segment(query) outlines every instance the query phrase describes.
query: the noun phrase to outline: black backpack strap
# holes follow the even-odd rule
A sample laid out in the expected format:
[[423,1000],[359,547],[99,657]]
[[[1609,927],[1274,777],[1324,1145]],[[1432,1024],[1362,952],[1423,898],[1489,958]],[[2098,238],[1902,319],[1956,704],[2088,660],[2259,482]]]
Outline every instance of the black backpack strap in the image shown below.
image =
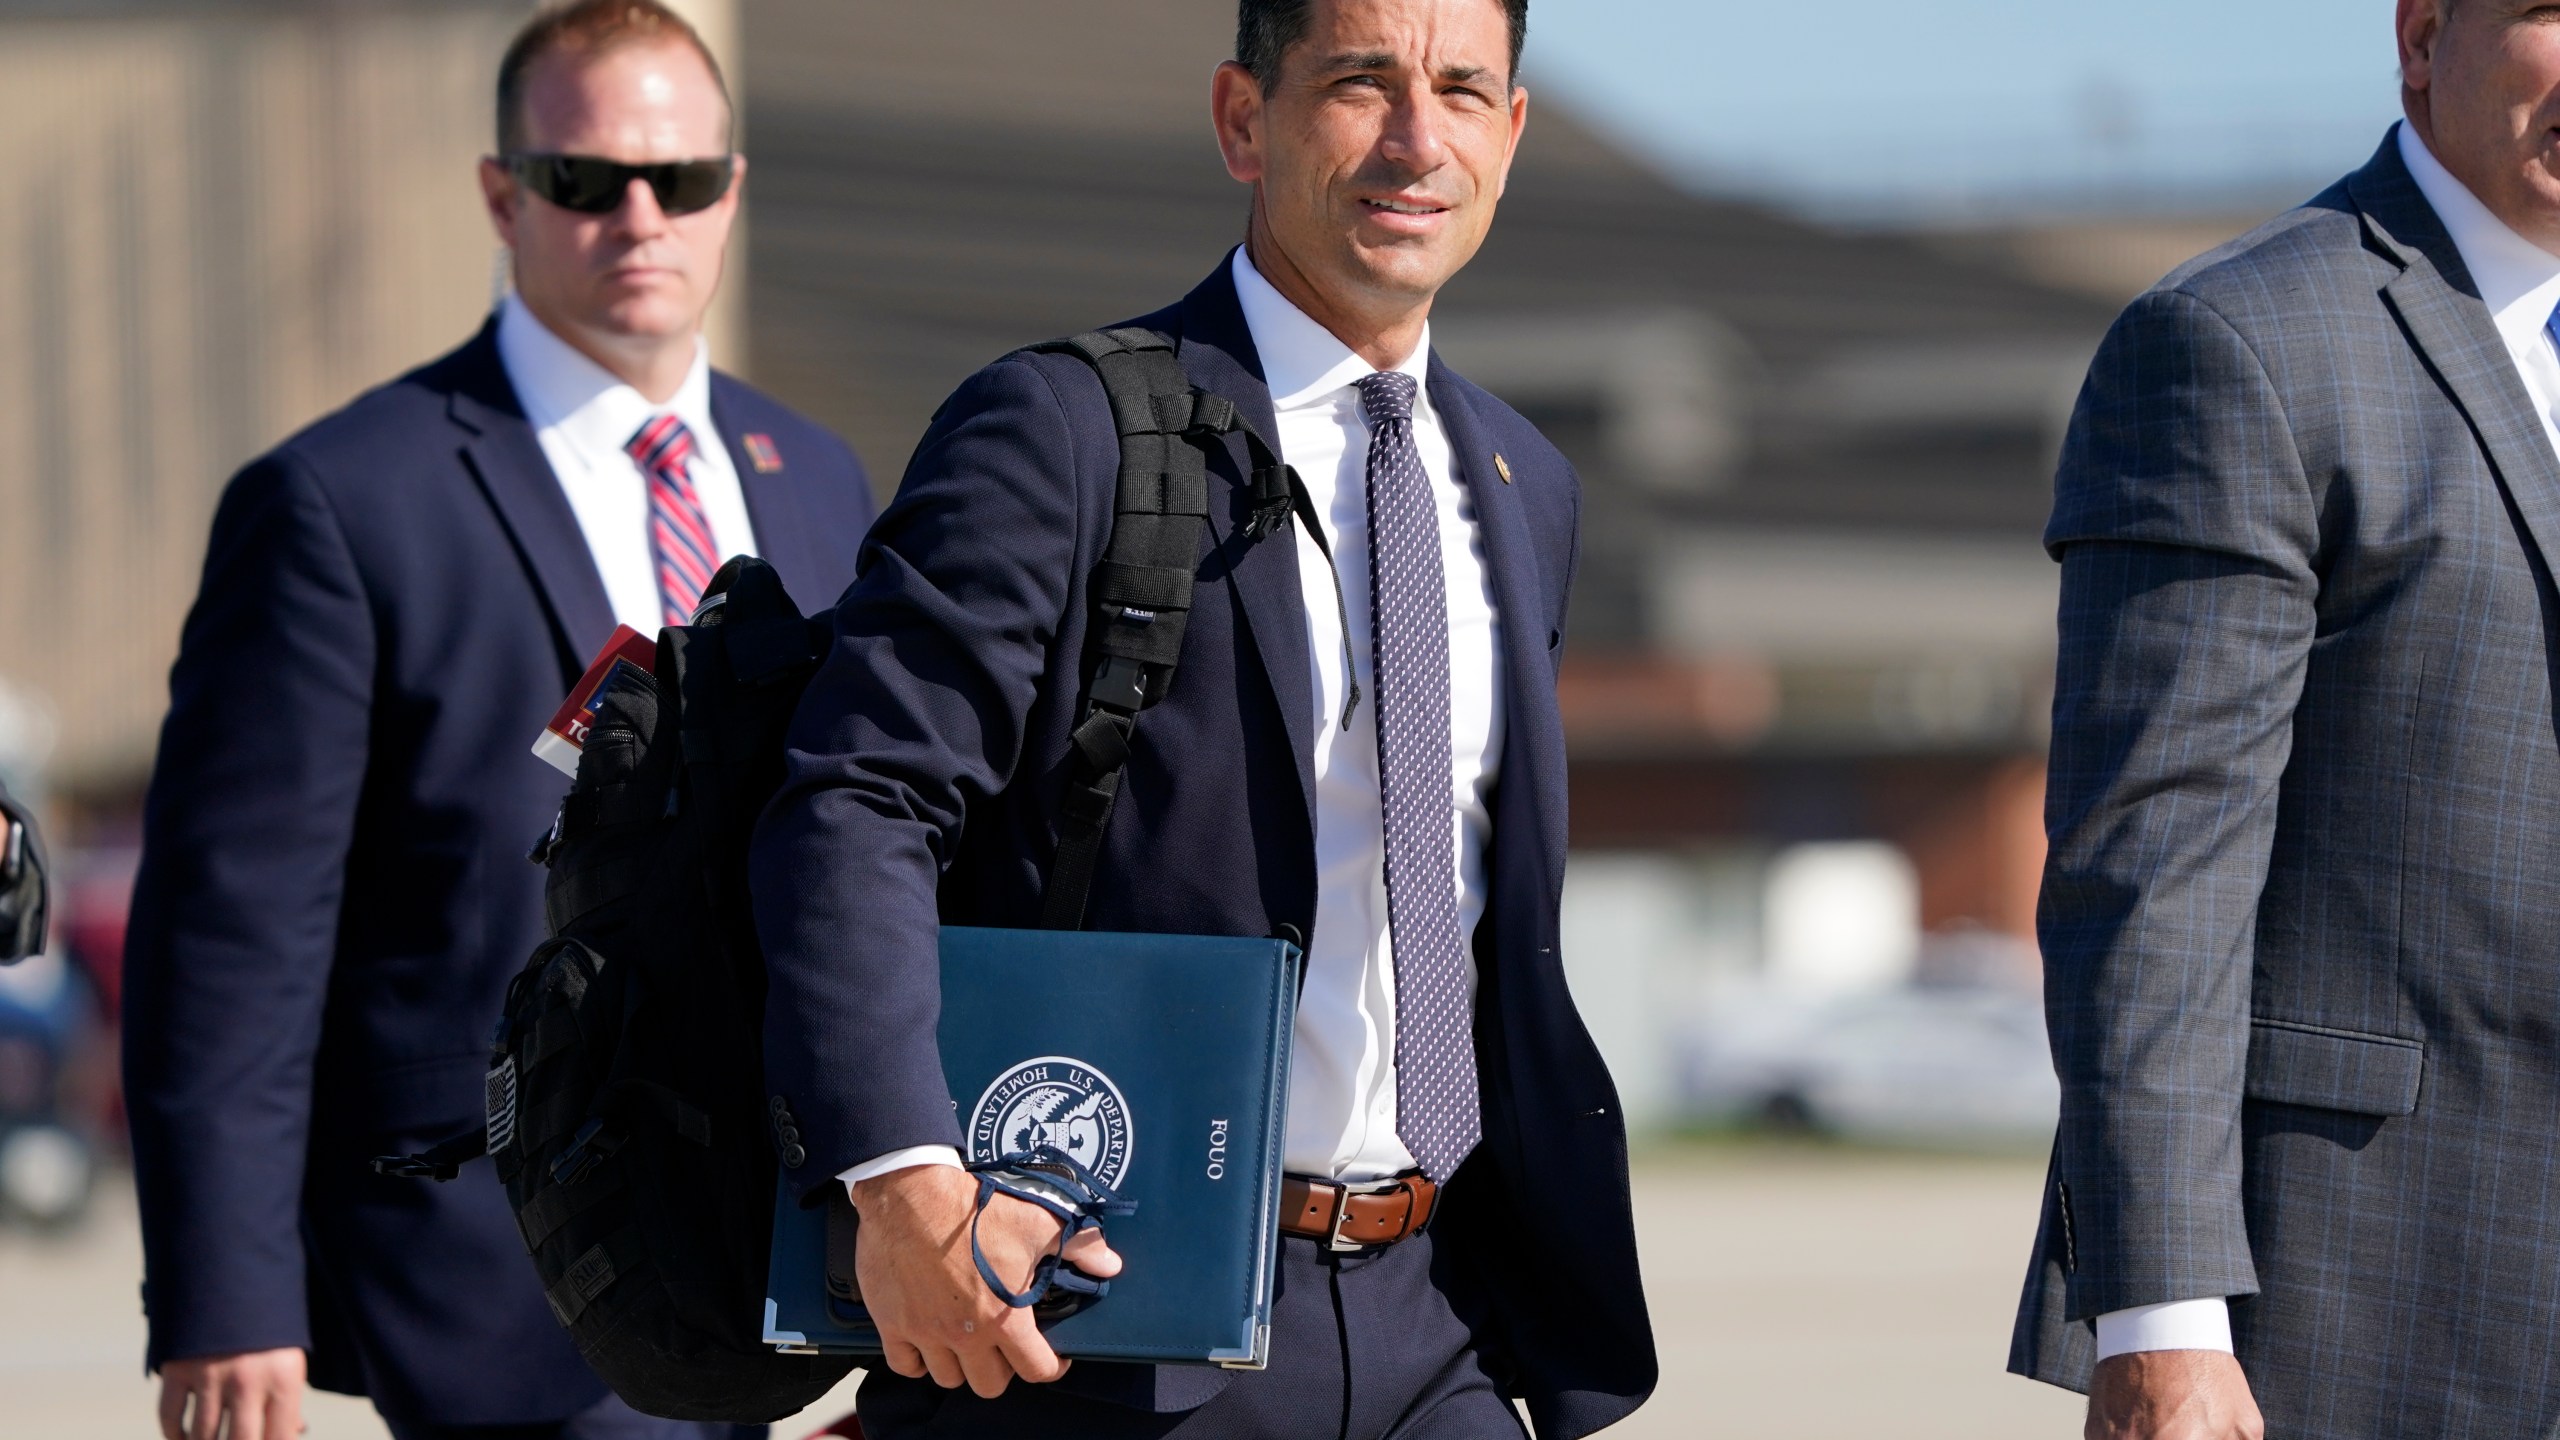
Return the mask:
[[444,1182],[454,1179],[460,1166],[487,1153],[485,1128],[450,1137],[419,1154],[373,1157],[370,1168],[377,1174],[397,1178],[426,1178]]
[[1244,432],[1253,455],[1252,510],[1244,535],[1256,541],[1288,522],[1295,479],[1229,400],[1192,387],[1168,339],[1147,329],[1127,328],[1086,334],[1030,348],[1037,352],[1073,354],[1096,369],[1111,404],[1121,457],[1112,533],[1089,586],[1095,613],[1093,667],[1086,681],[1084,714],[1076,730],[1059,846],[1044,898],[1044,928],[1081,929],[1089,890],[1130,748],[1138,714],[1167,694],[1177,666],[1191,606],[1201,535],[1210,512],[1206,451],[1228,433]]

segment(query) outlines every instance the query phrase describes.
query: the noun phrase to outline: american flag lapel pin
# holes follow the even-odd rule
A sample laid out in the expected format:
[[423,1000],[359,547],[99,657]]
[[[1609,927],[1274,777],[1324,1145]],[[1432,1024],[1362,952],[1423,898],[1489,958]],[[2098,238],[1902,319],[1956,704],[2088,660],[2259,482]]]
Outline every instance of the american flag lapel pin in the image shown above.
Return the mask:
[[1494,464],[1503,482],[1507,485],[1513,483],[1513,473],[1504,456],[1497,452],[1494,456]]
[[743,436],[743,444],[753,468],[759,473],[774,473],[783,469],[783,461],[771,437],[762,433],[752,433]]

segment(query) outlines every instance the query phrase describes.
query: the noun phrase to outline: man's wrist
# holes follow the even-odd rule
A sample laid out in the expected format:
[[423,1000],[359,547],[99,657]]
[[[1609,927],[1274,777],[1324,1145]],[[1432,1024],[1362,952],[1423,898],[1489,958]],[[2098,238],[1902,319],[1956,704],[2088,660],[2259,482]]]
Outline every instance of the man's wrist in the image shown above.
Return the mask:
[[2097,1359],[2103,1361],[2122,1354],[2174,1350],[2199,1350],[2232,1353],[2234,1348],[2231,1336],[2228,1301],[2221,1296],[2133,1307],[2100,1315],[2096,1322]]

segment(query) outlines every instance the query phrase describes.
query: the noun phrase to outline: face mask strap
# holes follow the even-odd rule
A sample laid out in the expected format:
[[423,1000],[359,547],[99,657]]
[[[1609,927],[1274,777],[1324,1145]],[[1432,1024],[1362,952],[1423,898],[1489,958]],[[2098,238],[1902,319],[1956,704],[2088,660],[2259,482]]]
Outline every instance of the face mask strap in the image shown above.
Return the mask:
[[[1086,1230],[1099,1227],[1103,1219],[1135,1213],[1136,1202],[1123,1199],[1090,1170],[1060,1148],[1043,1145],[965,1167],[979,1177],[978,1196],[971,1224],[971,1255],[982,1280],[999,1300],[1016,1309],[1035,1307],[1055,1291],[1089,1300],[1108,1294],[1109,1281],[1086,1275],[1063,1260],[1066,1243]],[[1036,1263],[1028,1285],[1022,1291],[1009,1290],[986,1257],[980,1243],[979,1228],[988,1205],[998,1193],[1037,1207],[1059,1221],[1061,1230],[1056,1247]]]

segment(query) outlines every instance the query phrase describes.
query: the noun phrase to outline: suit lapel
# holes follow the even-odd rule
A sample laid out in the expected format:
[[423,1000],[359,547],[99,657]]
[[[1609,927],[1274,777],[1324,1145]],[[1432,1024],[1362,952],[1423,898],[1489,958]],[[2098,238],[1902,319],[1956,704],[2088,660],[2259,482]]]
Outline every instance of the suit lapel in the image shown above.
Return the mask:
[[[765,451],[763,465],[749,444],[730,379],[715,372],[711,384],[712,419],[738,478],[759,556],[773,565],[788,587],[795,581],[805,588],[825,573],[789,467],[791,458],[774,449],[771,436],[756,436]],[[807,607],[813,601],[821,607],[834,604],[835,596],[804,596],[794,592],[795,602]]]
[[[1232,582],[1246,619],[1246,627],[1282,712],[1313,834],[1315,785],[1313,776],[1314,704],[1309,642],[1295,543],[1278,537],[1256,544],[1233,544],[1234,508],[1213,503],[1210,524],[1220,553],[1233,556]],[[1234,402],[1257,431],[1277,449],[1276,413],[1225,262],[1183,302],[1178,354],[1195,386]],[[1251,472],[1243,438],[1228,437],[1230,485],[1236,485]]]
[[2349,188],[2376,247],[2405,267],[2383,292],[2424,358],[2433,366],[2475,430],[2494,470],[2547,564],[2560,560],[2560,461],[2512,359],[2452,240],[2400,158],[2394,134],[2371,163],[2349,179]]
[[467,435],[462,453],[479,486],[502,521],[545,601],[555,641],[568,674],[575,675],[610,635],[615,624],[611,606],[584,535],[507,378],[497,352],[494,320],[469,347],[466,378],[449,399],[449,415]]
[[1538,569],[1538,550],[1528,532],[1517,486],[1501,476],[1494,447],[1469,402],[1461,395],[1450,371],[1434,354],[1429,371],[1430,397],[1450,440],[1455,464],[1473,500],[1502,632],[1508,711],[1515,721],[1506,727],[1507,748],[1526,739],[1530,728],[1517,720],[1532,712],[1521,703],[1525,687],[1544,684],[1548,674],[1547,633],[1549,626]]

